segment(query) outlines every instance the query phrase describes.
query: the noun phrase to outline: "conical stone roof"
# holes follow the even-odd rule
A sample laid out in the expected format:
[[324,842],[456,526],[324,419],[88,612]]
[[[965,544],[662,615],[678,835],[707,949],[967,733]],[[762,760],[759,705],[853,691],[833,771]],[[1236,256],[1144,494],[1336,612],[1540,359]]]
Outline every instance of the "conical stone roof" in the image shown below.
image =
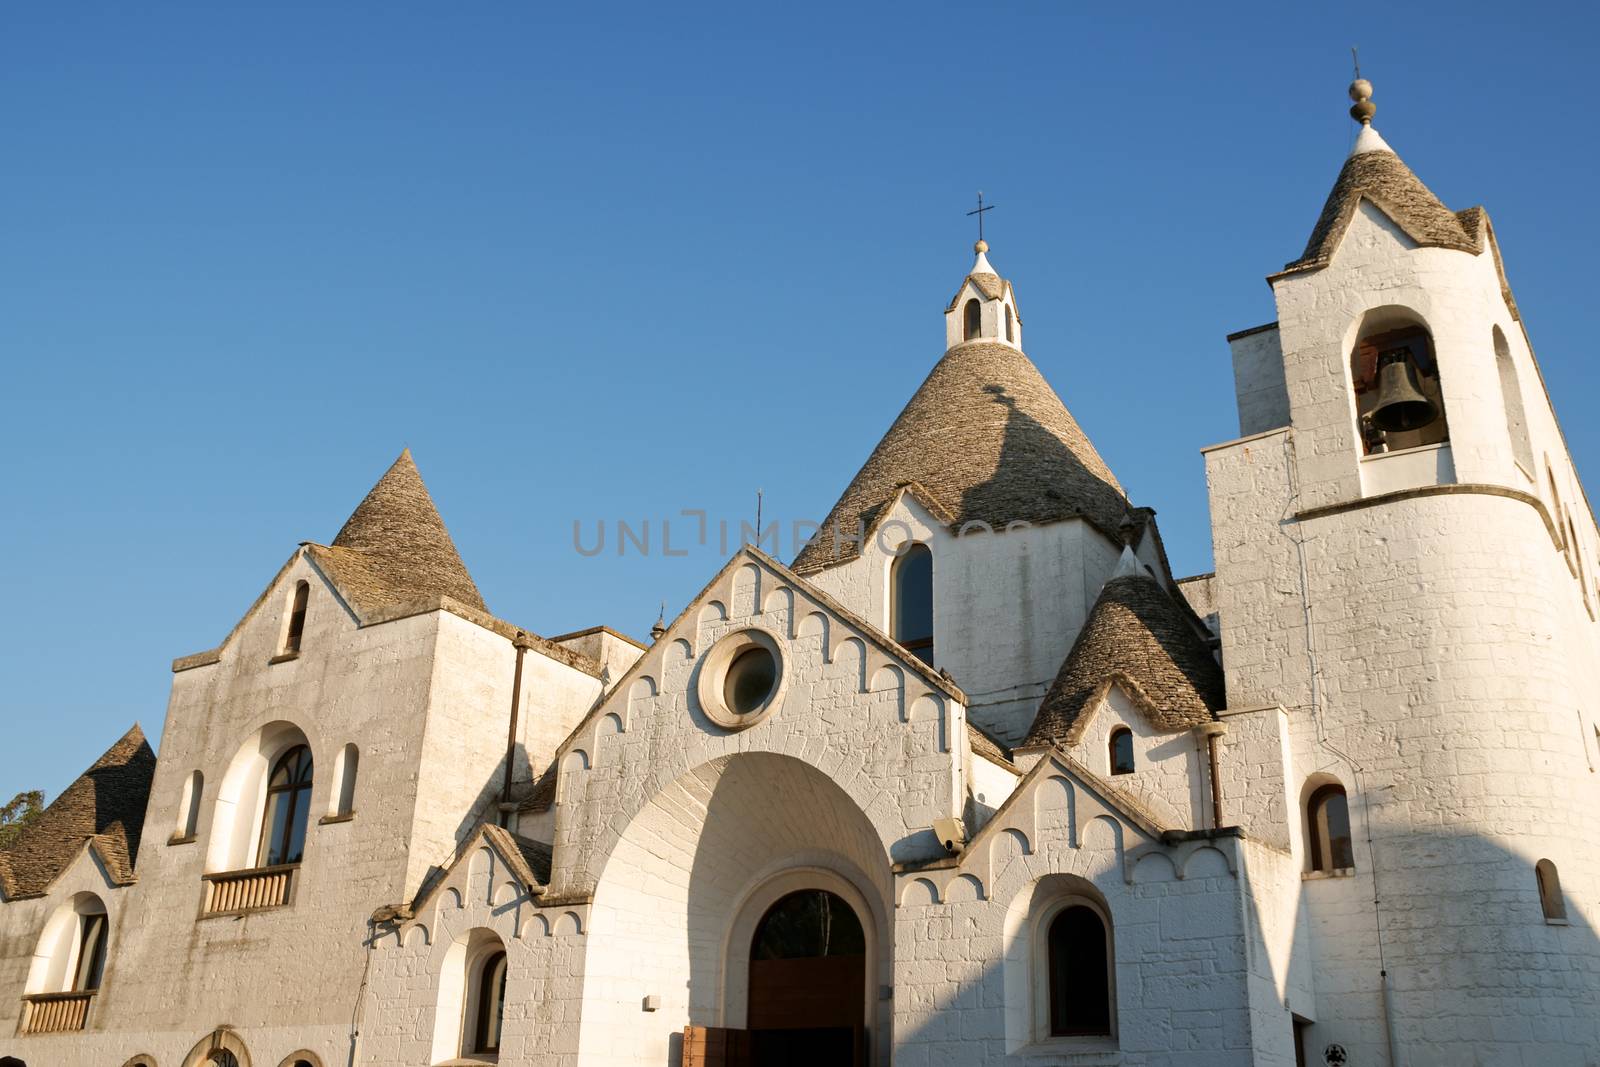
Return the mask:
[[131,884],[156,761],[156,757],[137,723],[66,789],[5,849],[0,851],[0,888],[8,900],[44,894],[68,866],[86,842],[92,844],[113,884]]
[[1345,163],[1329,195],[1302,256],[1285,266],[1285,272],[1317,269],[1329,264],[1362,199],[1370,201],[1420,246],[1452,249],[1474,253],[1481,249],[1479,238],[1460,216],[1445,206],[1370,127],[1366,127]]
[[1121,486],[1071,414],[1028,357],[1014,346],[990,341],[970,341],[949,349],[906,405],[828,515],[821,531],[796,557],[793,568],[803,575],[858,557],[853,539],[902,486],[915,485],[940,505],[956,530],[968,522],[984,522],[997,531],[1018,520],[1037,524],[1081,515],[1114,537],[1126,506]]
[[477,587],[461,559],[407,448],[376,484],[339,531],[330,546],[309,546],[310,553],[362,616],[384,609],[445,595],[478,610],[487,610]]
[[1075,744],[1087,724],[1088,715],[1112,680],[1120,680],[1136,692],[1156,728],[1179,731],[1212,721],[1225,702],[1224,676],[1208,646],[1170,594],[1149,574],[1125,574],[1120,571],[1106,583],[1062,667],[1043,700],[1023,745]]

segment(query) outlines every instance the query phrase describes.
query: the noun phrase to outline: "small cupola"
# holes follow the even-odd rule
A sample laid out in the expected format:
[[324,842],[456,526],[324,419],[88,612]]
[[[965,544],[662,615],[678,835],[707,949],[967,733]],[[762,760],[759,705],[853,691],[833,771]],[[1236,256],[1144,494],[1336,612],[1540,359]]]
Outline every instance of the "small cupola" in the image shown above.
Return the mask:
[[976,260],[946,310],[947,349],[971,341],[999,342],[1021,350],[1021,322],[1011,284],[999,276],[987,259],[988,244],[981,237],[974,245]]

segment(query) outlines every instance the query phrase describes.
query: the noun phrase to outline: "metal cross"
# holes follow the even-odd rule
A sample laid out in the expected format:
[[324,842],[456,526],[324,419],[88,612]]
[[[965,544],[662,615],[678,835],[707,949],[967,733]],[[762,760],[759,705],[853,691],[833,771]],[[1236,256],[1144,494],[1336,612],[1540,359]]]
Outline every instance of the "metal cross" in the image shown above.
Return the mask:
[[977,201],[978,205],[976,210],[966,213],[969,216],[977,215],[978,219],[978,228],[979,240],[983,241],[983,213],[994,209],[995,205],[991,204],[987,206],[984,205],[981,189],[977,195]]

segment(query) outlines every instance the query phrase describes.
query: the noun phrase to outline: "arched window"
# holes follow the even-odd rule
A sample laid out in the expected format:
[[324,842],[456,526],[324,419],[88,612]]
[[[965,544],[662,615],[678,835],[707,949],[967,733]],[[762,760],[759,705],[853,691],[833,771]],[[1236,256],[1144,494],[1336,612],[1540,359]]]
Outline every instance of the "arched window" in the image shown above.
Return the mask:
[[1008,343],[1015,343],[1014,326],[1014,315],[1011,307],[1008,304],[1005,308],[1005,336]]
[[310,749],[304,744],[294,746],[282,754],[275,763],[269,778],[256,866],[270,866],[298,863],[302,860],[312,780],[313,763]]
[[963,312],[964,329],[963,334],[964,340],[971,340],[979,337],[981,333],[981,304],[976,298],[971,298],[966,302]]
[[310,589],[308,581],[298,582],[293,593],[283,647],[283,653],[287,655],[298,653],[301,649]]
[[1110,937],[1109,925],[1099,911],[1085,902],[1071,902],[1050,919],[1047,935],[1048,968],[1049,1031],[1052,1036],[1110,1036],[1112,1032],[1112,999]]
[[55,909],[46,923],[32,961],[24,989],[29,994],[85,993],[99,989],[103,978],[107,952],[108,918],[104,902],[93,892],[79,892]]
[[1547,922],[1565,922],[1567,918],[1565,904],[1556,867],[1549,859],[1541,859],[1534,867],[1542,911]]
[[331,814],[335,817],[345,817],[354,813],[354,799],[359,763],[359,751],[355,743],[347,743],[336,758],[334,774],[336,784],[333,793],[333,799],[336,806]]
[[1131,730],[1126,727],[1117,727],[1111,731],[1109,742],[1109,766],[1111,775],[1132,774],[1135,768],[1133,736]]
[[1346,792],[1343,787],[1335,782],[1317,788],[1308,800],[1307,808],[1310,870],[1325,871],[1354,868],[1353,849]]
[[479,964],[475,992],[476,1009],[472,1037],[472,1047],[463,1052],[491,1053],[499,1050],[505,998],[507,958],[503,949],[485,955]]
[[902,646],[930,665],[934,663],[933,566],[931,552],[925,544],[913,543],[906,547],[891,567],[890,612],[891,636]]
[[196,835],[201,801],[203,793],[204,779],[201,771],[195,769],[184,783],[178,810],[178,822],[174,832],[174,841],[191,841]]
[[1493,329],[1493,340],[1507,428],[1514,460],[1531,480],[1535,477],[1535,459],[1524,410],[1522,395],[1516,370],[1505,336],[1496,325]]
[[1350,363],[1364,454],[1378,454],[1445,442],[1449,437],[1436,354],[1429,330],[1398,308],[1376,310],[1365,320]]

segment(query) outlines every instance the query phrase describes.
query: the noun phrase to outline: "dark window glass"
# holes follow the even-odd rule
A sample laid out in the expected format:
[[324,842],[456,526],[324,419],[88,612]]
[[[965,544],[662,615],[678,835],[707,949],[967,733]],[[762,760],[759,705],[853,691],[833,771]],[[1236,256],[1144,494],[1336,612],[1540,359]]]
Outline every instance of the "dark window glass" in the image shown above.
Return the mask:
[[891,576],[891,627],[893,639],[932,666],[934,660],[933,639],[933,566],[931,553],[927,546],[919,543],[909,546],[893,564]]
[[823,890],[804,890],[786,895],[771,907],[761,921],[752,940],[751,960],[767,960],[809,958],[831,956],[859,956],[865,954],[864,934],[856,913],[841,897]]
[[284,646],[284,653],[294,653],[300,651],[305,622],[309,593],[309,584],[303,580],[296,587],[292,602],[288,626]]
[[107,917],[104,913],[85,915],[80,918],[80,931],[77,966],[72,991],[81,992],[96,990],[100,987],[104,968],[106,948]]
[[495,1052],[499,1050],[504,1007],[506,979],[506,955],[504,951],[497,951],[486,957],[479,969],[479,979],[474,1051],[481,1052]]
[[1099,915],[1087,905],[1072,905],[1060,912],[1052,921],[1048,931],[1050,1021],[1053,1036],[1110,1035],[1110,988],[1106,929]]
[[980,336],[981,328],[981,308],[978,300],[974,297],[966,303],[963,314],[964,324],[964,340],[971,340]]
[[267,866],[301,862],[303,853],[312,781],[312,758],[308,746],[298,745],[285,752],[274,765],[269,780],[257,866]]
[[1119,775],[1133,773],[1135,769],[1133,735],[1129,729],[1119,728],[1112,732],[1110,739],[1110,770],[1112,775]]
[[1322,787],[1313,793],[1308,808],[1311,844],[1311,870],[1318,871],[1354,868],[1353,850],[1346,793],[1342,786],[1330,784]]
[[231,1051],[224,1049],[214,1050],[207,1059],[215,1067],[240,1067],[237,1058]]
[[729,710],[740,715],[750,714],[760,709],[771,694],[776,681],[776,662],[770,650],[757,644],[739,653],[729,666],[724,685],[724,700]]

